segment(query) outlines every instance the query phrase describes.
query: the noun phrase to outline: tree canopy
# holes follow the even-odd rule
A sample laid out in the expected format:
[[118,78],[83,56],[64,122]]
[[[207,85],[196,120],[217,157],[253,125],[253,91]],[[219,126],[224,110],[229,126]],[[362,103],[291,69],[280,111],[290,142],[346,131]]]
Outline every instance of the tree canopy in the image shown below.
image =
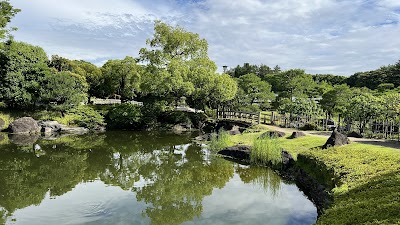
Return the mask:
[[0,1],[0,40],[3,39],[7,38],[7,35],[8,37],[10,31],[15,30],[17,29],[15,28],[9,28],[8,30],[7,26],[11,21],[11,20],[17,13],[21,11],[20,9],[16,9],[10,4],[8,0],[4,0]]
[[[153,38],[146,41],[149,48],[142,48],[139,53],[141,62],[146,63],[141,86],[143,96],[152,96],[165,99],[169,102],[176,102],[182,97],[190,98],[194,102],[199,102],[200,98],[204,96],[205,90],[213,90],[217,87],[211,82],[221,79],[215,77],[220,76],[215,73],[217,68],[215,64],[208,56],[208,44],[205,39],[201,39],[199,35],[191,32],[186,31],[180,27],[173,27],[156,20],[154,29],[155,31]],[[233,95],[228,93],[227,98],[222,97],[221,100],[230,100],[229,97]],[[218,102],[211,96],[208,101]],[[235,93],[234,85],[228,85],[231,89]],[[211,104],[203,101],[202,105]],[[225,80],[231,78],[225,77]]]

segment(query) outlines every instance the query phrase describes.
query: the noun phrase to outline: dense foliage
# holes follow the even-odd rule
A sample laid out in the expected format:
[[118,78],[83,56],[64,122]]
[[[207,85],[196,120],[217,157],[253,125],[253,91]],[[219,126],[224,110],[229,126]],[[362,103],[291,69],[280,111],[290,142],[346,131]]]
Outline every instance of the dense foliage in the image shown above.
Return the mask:
[[362,72],[356,73],[348,78],[346,81],[347,84],[353,87],[366,87],[372,89],[382,88],[382,84],[383,85],[389,88],[400,87],[400,61],[393,65],[383,66],[376,70],[366,72]]
[[20,13],[20,9],[16,9],[10,4],[8,0],[2,0],[0,3],[0,40],[6,38],[11,30],[16,30],[16,28],[7,28],[8,23],[12,21],[11,20],[19,11]]

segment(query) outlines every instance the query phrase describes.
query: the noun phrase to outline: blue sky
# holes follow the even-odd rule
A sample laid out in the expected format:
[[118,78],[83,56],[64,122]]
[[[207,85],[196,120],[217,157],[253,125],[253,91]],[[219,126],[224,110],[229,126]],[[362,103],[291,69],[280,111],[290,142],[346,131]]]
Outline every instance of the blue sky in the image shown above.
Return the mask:
[[239,0],[85,0],[10,0],[11,4],[23,10],[12,20],[12,25],[20,29],[14,33],[15,39],[42,46],[50,56],[55,54],[72,59],[81,59],[90,61],[100,66],[108,59],[122,58],[128,55],[137,57],[140,48],[145,47],[145,40],[152,37],[154,20],[161,20],[172,25],[178,25],[189,31],[198,33],[209,42],[209,57],[216,62],[221,72],[223,64],[231,67],[248,62],[252,64],[280,65],[282,69],[299,68],[305,69],[309,73],[329,73],[341,75],[350,75],[354,72],[372,70],[384,65],[393,64],[400,60],[400,0]]

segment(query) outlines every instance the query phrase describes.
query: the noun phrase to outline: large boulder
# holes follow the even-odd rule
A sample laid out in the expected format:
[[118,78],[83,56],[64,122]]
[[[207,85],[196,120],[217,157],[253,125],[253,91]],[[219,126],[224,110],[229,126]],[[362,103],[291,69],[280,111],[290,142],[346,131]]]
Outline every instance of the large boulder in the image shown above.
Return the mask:
[[334,130],[331,135],[328,139],[327,142],[323,145],[322,149],[326,149],[330,147],[336,146],[340,146],[345,145],[350,143],[350,142],[346,135],[344,135],[340,133],[336,130]]
[[240,160],[249,160],[250,158],[251,147],[250,146],[242,145],[237,145],[235,146],[226,148],[218,152],[218,154]]
[[16,120],[11,123],[10,122],[9,129],[10,133],[17,134],[34,134],[39,133],[41,128],[38,126],[37,121],[30,117],[24,117]]
[[268,131],[264,133],[259,136],[258,139],[272,138],[276,138],[283,137],[286,135],[284,132],[278,131]]
[[293,139],[300,137],[305,136],[307,135],[303,132],[298,131],[294,131],[290,137],[288,138]]

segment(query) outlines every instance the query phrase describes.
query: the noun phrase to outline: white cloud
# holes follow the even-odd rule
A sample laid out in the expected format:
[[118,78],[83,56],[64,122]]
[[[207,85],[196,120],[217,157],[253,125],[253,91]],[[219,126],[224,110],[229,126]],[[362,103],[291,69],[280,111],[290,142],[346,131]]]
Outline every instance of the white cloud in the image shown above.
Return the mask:
[[43,46],[49,54],[58,54],[72,58],[80,58],[98,63],[110,58],[121,58],[127,55],[137,56],[139,49],[145,46],[145,39],[152,37],[152,28],[154,19],[160,19],[174,25],[179,25],[190,31],[198,33],[209,42],[210,57],[221,67],[225,65],[232,67],[245,62],[272,66],[279,64],[283,69],[302,68],[311,73],[331,73],[345,75],[350,75],[355,72],[373,69],[396,62],[399,58],[400,34],[400,2],[396,0],[384,0],[377,2],[365,0],[344,1],[330,0],[245,0],[241,1],[213,0],[192,1],[188,0],[155,0],[151,1],[141,0],[62,0],[58,1],[44,0],[27,1],[21,0],[11,0],[12,4],[23,10],[13,21],[13,25],[19,27],[19,31],[15,33],[16,39]]

